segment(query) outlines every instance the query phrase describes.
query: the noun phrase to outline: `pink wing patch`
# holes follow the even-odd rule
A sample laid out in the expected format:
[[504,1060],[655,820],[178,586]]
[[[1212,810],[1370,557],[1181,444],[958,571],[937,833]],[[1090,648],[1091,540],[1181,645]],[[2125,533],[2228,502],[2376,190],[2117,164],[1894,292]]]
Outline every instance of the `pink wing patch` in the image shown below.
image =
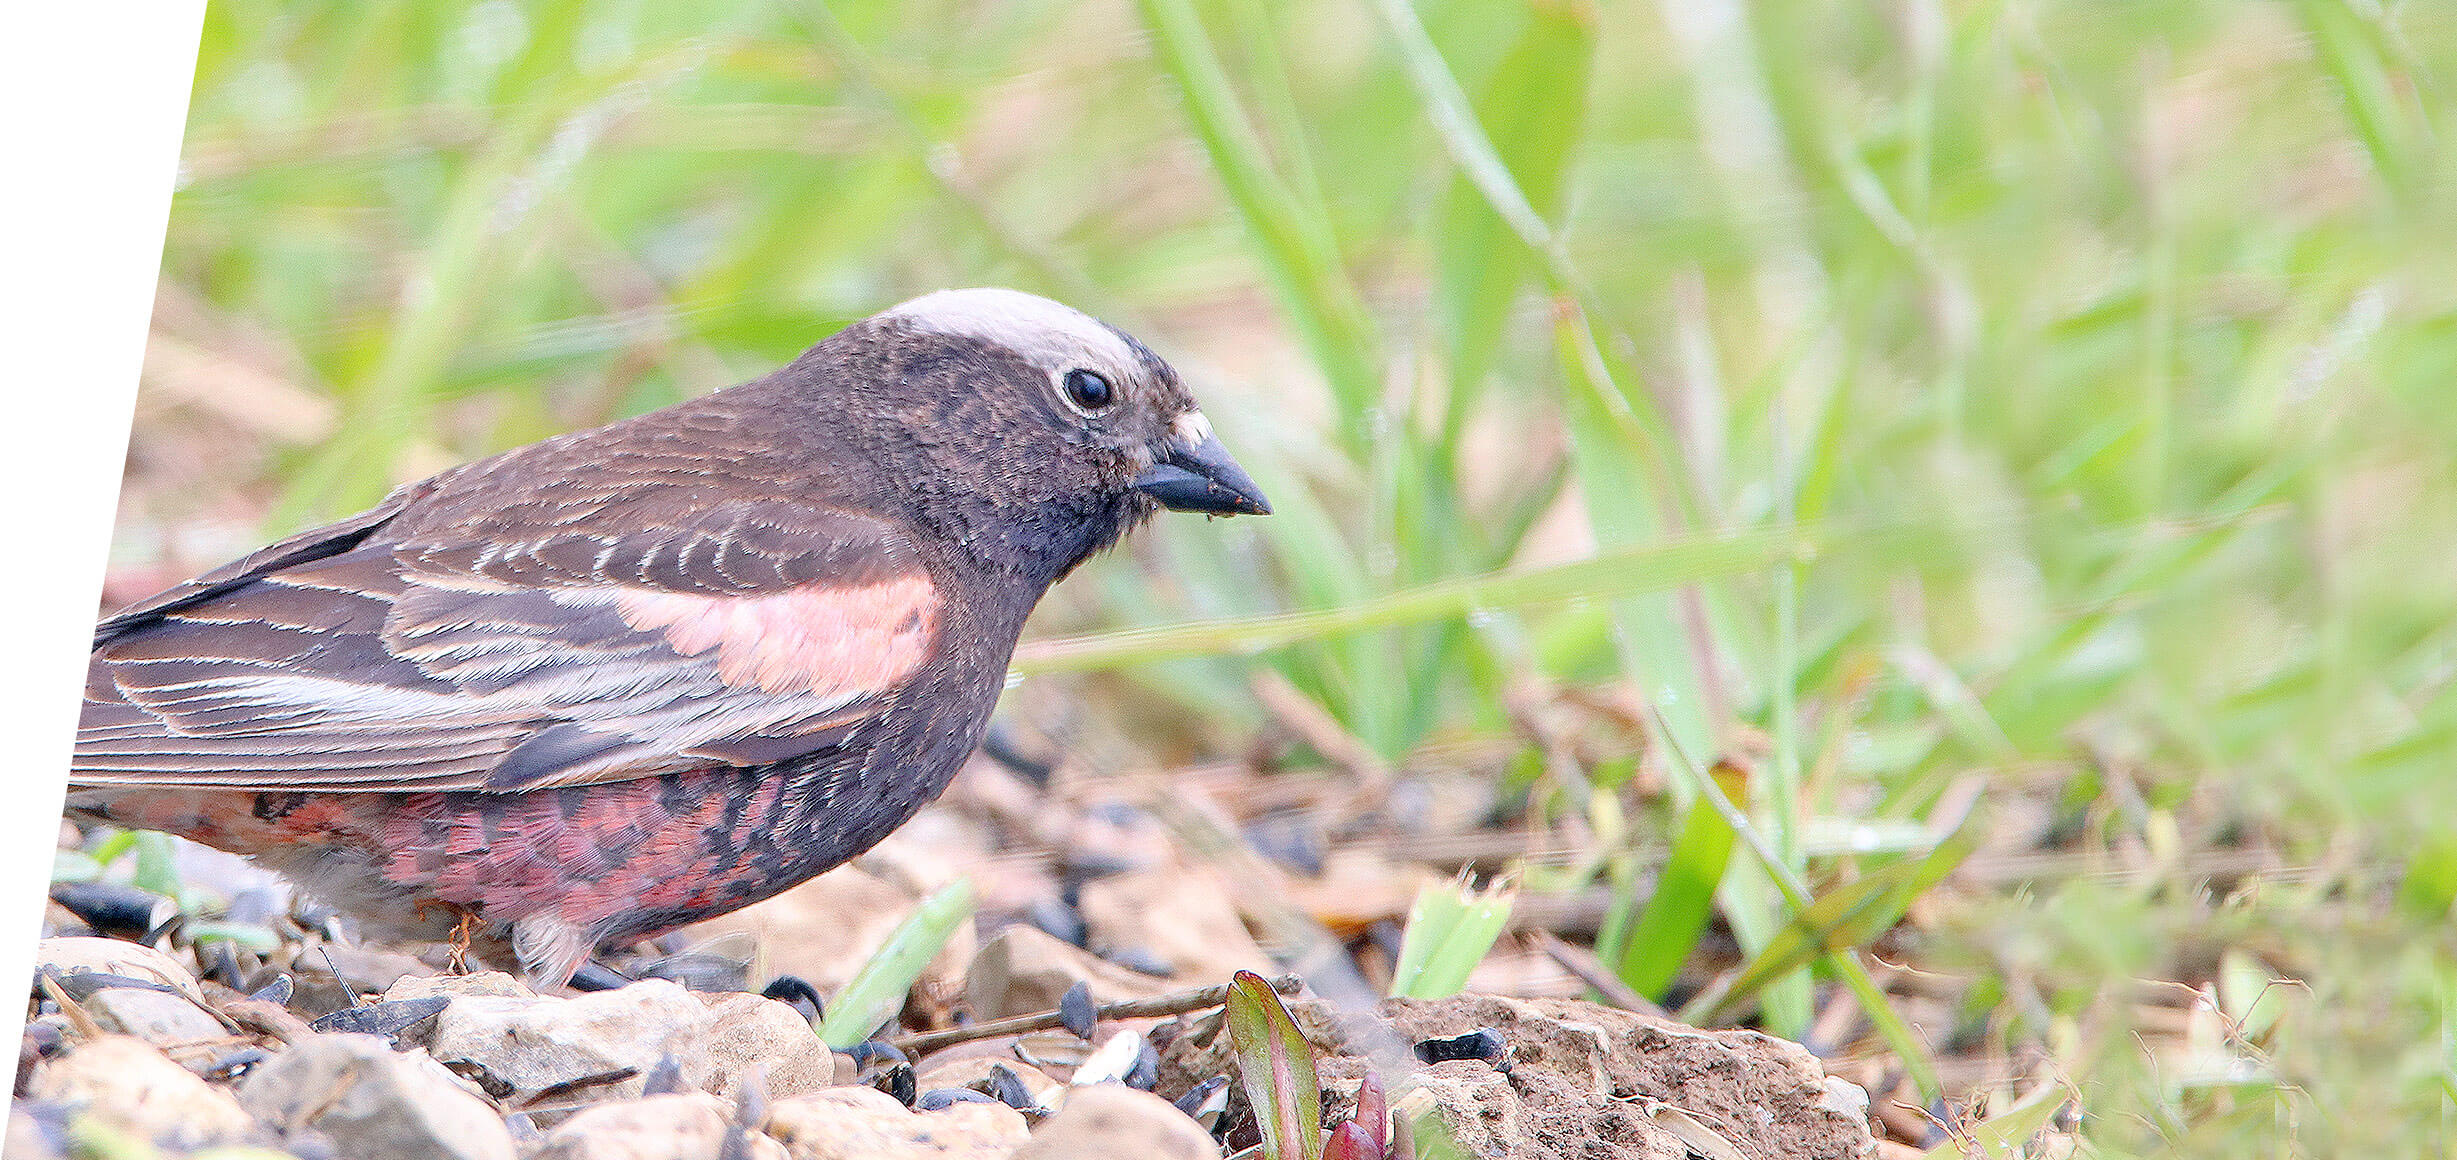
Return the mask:
[[809,693],[827,697],[883,691],[923,665],[935,634],[938,595],[926,575],[909,574],[865,585],[812,584],[764,597],[714,596],[626,588],[615,603],[625,621],[640,630],[662,630],[674,650],[693,657],[714,650],[717,672],[727,684],[775,694]]

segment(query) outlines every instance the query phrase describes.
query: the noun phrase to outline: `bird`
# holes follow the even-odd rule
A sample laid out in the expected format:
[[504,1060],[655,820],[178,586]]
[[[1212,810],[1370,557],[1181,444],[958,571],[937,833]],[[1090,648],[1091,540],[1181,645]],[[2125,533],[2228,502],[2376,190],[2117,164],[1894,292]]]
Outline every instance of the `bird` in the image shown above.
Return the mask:
[[518,447],[397,488],[370,510],[284,539],[109,615],[95,629],[67,801],[72,817],[172,834],[250,857],[358,922],[363,934],[398,941],[449,939],[544,986],[564,986],[590,957],[770,898],[866,851],[940,794],[982,739],[1027,615],[1051,586],[1162,509],[1222,516],[1270,514],[1263,492],[1225,448],[1174,369],[1132,336],[1061,303],[1015,290],[980,288],[931,292],[845,327],[767,376],[612,424]]

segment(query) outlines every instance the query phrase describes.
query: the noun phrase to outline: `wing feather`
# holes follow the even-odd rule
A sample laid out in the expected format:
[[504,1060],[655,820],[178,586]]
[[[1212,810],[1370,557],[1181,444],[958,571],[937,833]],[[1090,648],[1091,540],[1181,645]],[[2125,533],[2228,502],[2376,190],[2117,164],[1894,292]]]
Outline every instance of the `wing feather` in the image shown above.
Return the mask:
[[597,505],[594,518],[540,521],[534,539],[498,540],[468,529],[422,527],[396,539],[385,528],[405,503],[276,545],[111,618],[97,636],[75,766],[77,784],[164,784],[286,790],[528,789],[652,776],[708,766],[774,761],[834,744],[893,699],[893,690],[934,655],[939,595],[905,536],[881,520],[766,498],[691,509],[677,517],[620,526],[620,508]]

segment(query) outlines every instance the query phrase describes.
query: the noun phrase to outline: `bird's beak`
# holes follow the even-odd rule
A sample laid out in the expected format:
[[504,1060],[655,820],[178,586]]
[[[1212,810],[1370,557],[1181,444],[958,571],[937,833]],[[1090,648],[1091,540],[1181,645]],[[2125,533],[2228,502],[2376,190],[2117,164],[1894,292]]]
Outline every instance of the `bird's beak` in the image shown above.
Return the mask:
[[1170,438],[1155,463],[1136,478],[1132,485],[1169,509],[1219,515],[1268,515],[1272,510],[1257,486],[1229,454],[1200,412],[1187,412],[1173,423]]

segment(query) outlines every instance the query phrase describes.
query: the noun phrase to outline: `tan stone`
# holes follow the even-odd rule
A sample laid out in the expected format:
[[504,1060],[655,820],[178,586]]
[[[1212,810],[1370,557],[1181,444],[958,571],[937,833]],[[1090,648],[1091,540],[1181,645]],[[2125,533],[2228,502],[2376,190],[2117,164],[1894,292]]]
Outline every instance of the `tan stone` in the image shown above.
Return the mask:
[[743,1075],[753,1064],[765,1067],[764,1087],[771,1098],[784,1098],[828,1087],[836,1082],[836,1058],[798,1011],[785,1003],[740,992],[699,996],[707,1005],[712,1022],[707,1041],[712,1092],[729,1100],[735,1098]]
[[153,948],[118,939],[84,936],[45,938],[37,944],[36,969],[50,968],[63,975],[91,972],[117,975],[163,983],[174,987],[190,1000],[201,1005],[205,1000],[194,977],[178,961]]
[[337,1154],[355,1157],[417,1157],[426,1160],[512,1160],[516,1153],[510,1133],[494,1107],[422,1051],[395,1052],[384,1037],[355,1034],[320,1034],[290,1044],[250,1073],[239,1087],[240,1104],[267,1126],[283,1134],[311,1128],[332,1139]]
[[[713,1069],[709,1047],[712,1020],[709,1008],[678,984],[654,978],[613,990],[562,998],[507,996],[467,996],[455,999],[438,1017],[431,1040],[433,1057],[448,1064],[473,1064],[513,1089],[505,1101],[516,1105],[556,1089],[561,1102],[574,1103],[633,1098],[642,1094],[646,1077],[668,1056],[676,1060],[683,1082],[698,1091],[711,1089]],[[628,1068],[630,1078],[599,1084],[588,1080]]]
[[1176,1107],[1154,1095],[1115,1084],[1101,1084],[1069,1089],[1062,1106],[1034,1132],[1031,1140],[1013,1154],[1012,1160],[1218,1160],[1222,1153],[1209,1134]]
[[914,1113],[883,1093],[869,1087],[851,1086],[828,1089],[775,1103],[770,1110],[766,1131],[786,1147],[790,1160],[1004,1160],[1030,1136],[1020,1112],[1000,1104],[967,1102],[929,1113]]
[[150,1140],[162,1140],[183,1147],[230,1141],[250,1131],[254,1122],[227,1090],[216,1089],[148,1044],[131,1036],[108,1035],[75,1045],[36,1068],[28,1092],[35,1098],[59,1102],[120,1132]]
[[400,978],[382,993],[382,1001],[389,1002],[442,996],[450,998],[471,997],[533,997],[537,993],[514,976],[500,971],[488,971],[465,975],[407,975]]
[[[730,1123],[728,1106],[716,1097],[701,1093],[677,1093],[602,1104],[580,1111],[555,1129],[529,1160],[719,1160],[728,1133],[742,1131]],[[738,1154],[746,1160],[787,1160],[785,1146],[762,1134],[748,1133]]]

